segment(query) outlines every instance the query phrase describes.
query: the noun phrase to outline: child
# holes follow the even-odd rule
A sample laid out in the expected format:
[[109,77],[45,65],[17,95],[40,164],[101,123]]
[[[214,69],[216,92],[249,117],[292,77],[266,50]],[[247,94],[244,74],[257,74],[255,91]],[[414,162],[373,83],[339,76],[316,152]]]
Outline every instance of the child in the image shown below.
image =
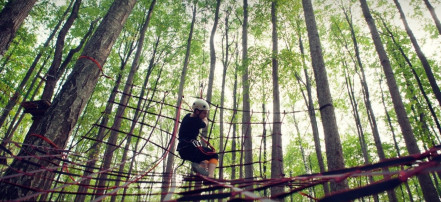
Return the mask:
[[207,147],[202,147],[201,143],[197,139],[200,129],[207,127],[208,123],[207,114],[209,109],[209,105],[206,101],[201,99],[197,99],[192,105],[193,113],[186,115],[182,120],[181,125],[179,131],[179,141],[178,145],[177,150],[182,159],[191,161],[193,171],[212,178],[214,177],[214,170],[218,163],[218,154],[211,149]]

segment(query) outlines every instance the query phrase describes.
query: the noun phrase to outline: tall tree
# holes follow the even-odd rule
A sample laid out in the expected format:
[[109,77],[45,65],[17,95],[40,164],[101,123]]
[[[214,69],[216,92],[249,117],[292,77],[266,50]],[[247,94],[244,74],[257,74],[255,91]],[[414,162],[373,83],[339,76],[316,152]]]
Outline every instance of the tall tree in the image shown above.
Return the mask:
[[61,76],[59,70],[62,60],[62,55],[64,47],[65,41],[66,36],[69,30],[77,18],[80,7],[82,0],[76,0],[72,8],[71,14],[67,19],[65,23],[59,33],[57,39],[55,46],[55,50],[53,60],[51,65],[47,73],[46,83],[44,89],[41,99],[45,100],[50,102],[54,93],[57,82]]
[[13,39],[17,31],[33,7],[37,0],[9,0],[8,2],[0,13],[0,55],[3,56]]
[[[90,147],[88,154],[87,152],[87,157],[89,160],[86,165],[82,176],[88,176],[92,174],[96,164],[99,159],[98,158],[101,146],[101,141],[103,141],[108,123],[110,119],[109,115],[111,114],[113,108],[113,104],[115,100],[119,86],[121,83],[122,77],[122,73],[120,73],[115,81],[115,84],[108,99],[107,104],[103,112],[104,116],[101,118],[100,125],[96,137],[97,142],[93,143]],[[84,179],[81,179],[81,186],[78,187],[78,193],[86,193],[89,188],[91,178],[87,177],[84,177]],[[84,201],[87,195],[78,195],[75,197],[75,201]],[[121,66],[121,71],[126,67],[125,60],[123,60]]]
[[[284,176],[282,141],[281,118],[280,106],[279,83],[279,77],[278,52],[278,44],[277,21],[277,0],[272,0],[271,5],[271,11],[272,33],[272,66],[273,98],[273,121],[272,142],[271,165],[271,178],[274,179],[283,178]],[[271,189],[271,195],[275,196],[275,195],[279,194],[284,192],[284,186],[272,186]]]
[[216,5],[215,12],[214,21],[210,36],[210,70],[208,82],[207,95],[206,100],[211,103],[212,96],[212,92],[214,80],[214,76],[216,64],[216,59],[215,46],[214,41],[217,28],[219,19],[219,12],[221,1],[222,0],[216,0]]
[[[139,59],[143,46],[141,45],[143,41],[139,41],[144,39],[142,35],[139,39],[137,46],[138,47],[128,75],[126,79],[122,95],[120,99],[113,124],[111,128],[109,137],[103,158],[103,161],[101,167],[102,170],[107,170],[110,168],[114,154],[114,153],[117,148],[115,145],[117,145],[116,143],[120,134],[120,130],[126,109],[128,105],[130,99],[133,86],[134,79],[136,75],[139,68]],[[107,182],[108,172],[104,172],[100,174],[98,186],[104,188]],[[104,193],[104,189],[98,189],[96,192],[96,197],[98,197]],[[141,25],[145,28],[146,28],[146,25]],[[126,162],[122,161],[123,165]]]
[[243,108],[242,123],[242,132],[244,140],[244,145],[243,143],[244,151],[245,175],[246,179],[253,179],[252,148],[252,135],[251,131],[252,129],[251,125],[250,96],[250,85],[248,67],[248,62],[249,64],[248,57],[248,0],[243,0],[243,13],[242,36],[242,84],[243,98],[242,102]]
[[[178,95],[176,106],[177,106],[176,111],[175,116],[176,121],[178,121],[180,112],[179,113],[180,108],[178,106],[180,106],[182,102],[183,93],[186,80],[186,77],[189,61],[191,50],[191,44],[193,36],[194,26],[196,22],[196,17],[197,5],[196,2],[193,6],[192,19],[189,33],[186,46],[186,52],[185,57],[183,62],[183,66],[181,74],[179,86]],[[167,155],[166,169],[162,180],[162,192],[167,193],[169,189],[170,180],[172,180],[174,173],[173,174],[174,155]],[[172,138],[170,149],[170,153],[174,153],[176,150],[176,142]],[[176,134],[178,129],[176,124],[174,128],[172,134]],[[164,199],[165,195],[160,198]]]
[[[361,121],[358,102],[357,101],[354,91],[354,86],[352,76],[349,72],[348,69],[346,62],[343,61],[343,65],[345,77],[345,81],[350,101],[357,130],[359,141],[363,156],[364,162],[365,164],[369,164],[371,163],[368,151],[368,147],[366,141],[365,135]],[[375,194],[374,196],[373,194],[374,201],[378,202],[379,198],[377,194]],[[374,181],[373,176],[369,176],[369,181],[370,183],[374,183]]]
[[411,29],[410,28],[400,4],[399,4],[398,0],[394,0],[394,2],[400,14],[400,18],[401,18],[404,25],[406,31],[411,41],[417,55],[420,60],[425,71],[427,77],[437,100],[438,100],[440,107],[441,105],[441,92],[439,87],[433,74],[432,69],[425,55],[421,49]]
[[[238,46],[239,42],[237,40],[235,43],[235,63],[234,74],[233,95],[233,107],[234,111],[232,117],[233,115],[233,121],[234,121],[233,125],[232,144],[232,151],[236,151],[237,146],[236,135],[237,128],[237,124],[235,123],[237,119],[236,112],[238,108],[238,98],[237,94],[238,84],[238,74],[239,64],[238,59],[239,61],[239,55]],[[236,179],[236,167],[237,166],[232,166],[231,175],[231,179]],[[233,165],[236,163],[236,152],[233,152],[232,157],[232,161]]]
[[[381,39],[376,27],[375,22],[371,14],[366,0],[360,0],[363,15],[369,27],[373,42],[374,42],[375,48],[381,62],[391,96],[394,107],[403,136],[408,150],[410,154],[416,154],[420,153],[420,151],[417,144],[403,103],[400,94],[390,62],[382,43]],[[421,174],[417,176],[420,183],[421,189],[422,187],[424,197],[426,201],[440,201],[436,193],[436,190],[428,174]]]
[[223,179],[223,175],[224,171],[223,168],[224,156],[223,152],[225,148],[224,147],[224,106],[225,100],[226,82],[227,70],[230,63],[230,52],[229,54],[231,43],[230,45],[229,36],[229,19],[231,11],[231,6],[228,6],[226,13],[225,20],[225,36],[224,34],[225,42],[225,48],[223,52],[222,58],[223,70],[221,88],[220,114],[220,130],[219,151],[222,151],[219,155],[219,179]]
[[430,0],[424,0],[424,2],[430,13],[434,21],[439,34],[441,35],[441,25],[440,21],[437,16],[434,8],[429,1]]
[[[69,77],[66,81],[61,90],[35,130],[28,133],[18,156],[29,155],[38,155],[42,151],[37,151],[34,147],[29,145],[41,146],[47,148],[62,149],[66,146],[67,140],[70,134],[93,91],[102,73],[101,66],[96,66],[104,64],[111,50],[136,2],[136,0],[120,0],[114,1],[103,20],[90,40],[86,45],[82,53],[85,58],[79,59],[76,63]],[[5,200],[16,199],[34,193],[36,189],[27,189],[26,187],[42,189],[46,180],[52,180],[43,177],[47,170],[39,171],[38,170],[42,168],[46,168],[59,164],[59,159],[51,157],[48,158],[32,159],[28,161],[14,160],[10,167],[6,170],[3,176],[10,176],[16,174],[20,177],[11,178],[8,183],[4,182],[0,182],[0,199]],[[32,171],[38,171],[41,174],[32,176],[19,174],[18,171],[26,173]],[[55,150],[49,151],[58,153],[61,151]]]
[[[308,115],[311,123],[313,135],[315,149],[319,166],[319,169],[322,173],[326,171],[326,167],[325,167],[322,153],[321,148],[318,125],[314,105],[312,94],[311,80],[306,66],[305,56],[301,31],[300,26],[300,21],[297,21],[296,24],[299,44],[300,54],[301,52],[302,67],[305,79],[305,85],[307,93],[307,99],[305,95],[304,97],[305,103],[308,109]],[[323,186],[324,192],[325,194],[329,193],[329,187],[327,183],[324,183]],[[297,76],[297,79],[300,80],[300,76]]]
[[[399,148],[398,144],[394,128],[392,125],[392,122],[391,117],[388,110],[387,110],[384,93],[382,86],[382,78],[381,77],[379,87],[380,85],[381,96],[382,104],[385,111],[387,121],[388,125],[389,126],[391,131],[394,144],[394,147],[397,153],[397,157],[401,157],[400,146]],[[412,192],[410,191],[410,187],[408,182],[406,180],[405,184],[409,197],[410,201],[413,202]]]
[[26,74],[22,80],[18,87],[14,93],[10,98],[7,105],[6,105],[5,109],[0,117],[0,127],[3,126],[3,125],[9,114],[16,105],[20,97],[20,96],[19,92],[23,90],[26,85],[26,84],[32,75],[40,60],[44,53],[44,50],[48,47],[49,47],[51,41],[52,41],[65,18],[69,12],[71,5],[69,5],[65,12],[63,14],[58,22],[55,26],[51,33],[46,40],[42,46],[42,47],[34,59]]
[[[68,32],[77,18],[81,3],[81,0],[75,0],[71,13],[64,24],[59,33],[56,41],[54,55],[53,60],[50,66],[46,75],[46,81],[44,89],[42,94],[41,99],[50,103],[55,90],[56,84],[62,75],[59,69],[61,64],[62,58],[63,48],[64,50],[65,39]],[[38,124],[42,117],[34,117],[34,121],[30,127],[29,131],[33,131]]]
[[[106,103],[107,103],[103,112],[103,116],[99,124],[99,128],[95,138],[97,141],[92,144],[88,150],[87,157],[88,161],[87,162],[83,173],[84,179],[81,179],[81,186],[78,187],[78,192],[82,193],[86,193],[89,188],[91,178],[87,177],[92,174],[96,164],[99,160],[98,156],[101,150],[101,143],[104,142],[104,139],[108,130],[107,131],[108,124],[111,119],[110,115],[112,114],[113,108],[118,91],[120,85],[123,78],[123,71],[127,65],[129,58],[131,57],[134,50],[134,41],[130,41],[125,44],[127,47],[124,53],[120,54],[120,67],[118,75],[115,81],[114,85]],[[78,195],[75,197],[75,201],[84,201],[87,195]]]
[[[344,168],[344,164],[343,153],[340,138],[336,121],[332,99],[325,66],[318,32],[311,0],[302,0],[302,2],[308,34],[310,50],[310,55],[315,76],[318,100],[320,107],[320,112],[324,131],[326,151],[328,166],[328,170],[335,170]],[[331,184],[331,191],[337,191],[347,188],[346,182],[337,183],[333,182]]]
[[[354,27],[351,10],[344,7],[344,5],[341,5],[346,21],[349,26],[350,33],[350,37],[352,41],[354,51],[349,49],[349,44],[343,35],[343,31],[337,26],[341,35],[342,41],[346,50],[350,56],[355,67],[355,72],[359,77],[362,89],[363,99],[365,106],[368,119],[371,129],[378,155],[381,161],[386,158],[382,144],[375,114],[372,107],[371,100],[370,92],[367,83],[367,79],[363,63],[361,57],[360,49],[358,44],[358,40],[356,36],[356,31]],[[397,201],[396,195],[394,190],[388,190],[389,201]],[[365,136],[360,125],[359,129],[360,135]],[[378,200],[378,195],[375,195],[373,199]],[[370,160],[365,158],[367,161],[364,163],[371,163]],[[355,104],[355,95],[352,97]],[[358,107],[352,109],[354,109],[358,111]],[[368,178],[372,181],[373,179],[372,177]],[[389,171],[385,168],[385,172]],[[363,138],[364,143],[365,138]],[[387,178],[387,176],[384,177]]]
[[[137,44],[137,48],[134,59],[133,58],[132,69],[134,66],[137,70],[140,65],[141,55],[143,50],[145,37],[146,33],[156,1],[157,0],[153,0],[146,15],[146,18],[141,28]],[[134,116],[126,142],[126,146],[125,146],[121,160],[121,162],[126,162],[129,149],[129,147],[131,144],[132,135],[134,131],[137,121],[139,118],[139,114],[142,107],[141,105],[142,97],[144,93],[145,89],[144,84],[142,93],[137,105],[137,107]],[[121,175],[118,175],[115,181],[115,186],[118,187],[120,183],[121,179]],[[122,163],[119,168],[119,172],[124,172],[124,168],[126,167],[126,163]],[[111,202],[116,202],[116,195],[112,195]],[[148,76],[145,81],[148,82]],[[129,79],[132,79],[129,75]],[[156,43],[156,48],[158,43]],[[155,54],[153,52],[153,57]],[[159,38],[158,41],[159,43]],[[153,59],[154,61],[154,56]],[[146,74],[149,75],[151,74]]]
[[425,89],[424,88],[421,80],[420,77],[416,71],[415,68],[410,59],[405,53],[403,49],[401,44],[396,40],[394,35],[390,29],[388,27],[384,19],[380,18],[382,22],[384,28],[389,35],[393,43],[399,51],[409,67],[416,81],[417,81],[418,87],[425,100],[431,114],[440,134],[441,134],[441,124],[439,123],[438,116],[435,111],[432,105],[432,102],[428,96]]

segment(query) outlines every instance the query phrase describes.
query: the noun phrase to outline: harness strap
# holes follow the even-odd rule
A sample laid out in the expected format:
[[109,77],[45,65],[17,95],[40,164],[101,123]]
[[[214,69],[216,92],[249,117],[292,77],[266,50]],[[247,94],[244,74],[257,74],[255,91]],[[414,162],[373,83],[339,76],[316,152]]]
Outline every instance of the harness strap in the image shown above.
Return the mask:
[[207,141],[206,140],[202,138],[201,140],[205,142],[207,145],[212,151],[213,152],[208,152],[203,149],[201,142],[195,139],[188,140],[184,139],[179,139],[178,137],[179,140],[187,143],[191,143],[194,147],[198,148],[203,154],[208,155],[212,155],[216,154],[215,148]]

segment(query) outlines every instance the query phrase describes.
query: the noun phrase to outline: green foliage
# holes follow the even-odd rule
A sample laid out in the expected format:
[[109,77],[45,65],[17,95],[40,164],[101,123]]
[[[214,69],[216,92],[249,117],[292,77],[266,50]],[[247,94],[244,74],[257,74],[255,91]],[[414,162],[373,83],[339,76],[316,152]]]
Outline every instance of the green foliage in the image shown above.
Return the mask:
[[342,141],[342,147],[345,148],[343,153],[345,161],[345,165],[348,167],[352,167],[365,164],[360,145],[359,141],[357,136],[353,135],[345,135],[345,139],[343,140]]
[[[189,63],[184,91],[184,104],[182,114],[187,113],[192,99],[206,93],[210,63],[208,42],[213,21],[216,1],[167,1],[157,1],[148,27],[138,73],[135,78],[132,94],[120,131],[129,131],[132,123],[129,119],[133,118],[142,86],[148,73],[151,59],[155,56],[147,85],[148,90],[142,99],[157,101],[148,103],[142,110],[146,112],[134,129],[134,136],[128,144],[131,151],[144,145],[142,156],[137,157],[134,166],[137,171],[150,169],[163,153],[162,147],[167,147],[174,124],[176,98],[183,66],[192,15],[192,6],[197,5],[197,16],[191,46]],[[337,113],[342,142],[343,152],[346,167],[364,165],[361,147],[353,125],[352,114],[344,79],[346,73],[353,81],[355,97],[358,103],[371,161],[378,160],[370,133],[363,93],[359,79],[361,69],[356,62],[355,51],[349,25],[344,16],[342,6],[349,12],[360,52],[360,58],[367,76],[371,99],[380,129],[383,149],[388,158],[406,155],[407,151],[378,58],[365,22],[360,13],[358,0],[337,1],[313,1],[334,107]],[[395,74],[407,112],[419,144],[427,147],[439,142],[439,135],[433,117],[427,112],[428,105],[423,98],[409,65],[384,27],[388,27],[422,81],[422,86],[435,106],[436,102],[423,69],[407,35],[399,21],[395,7],[388,1],[370,1],[370,5]],[[302,94],[306,92],[304,69],[308,73],[312,84],[313,106],[318,109],[317,93],[309,49],[308,37],[301,1],[278,0],[278,33],[279,53],[273,56],[278,60],[281,107],[282,111],[306,110]],[[49,47],[43,49],[42,45],[68,8],[68,2],[38,1],[0,62],[0,108],[4,108],[37,55],[41,52],[42,56],[35,69],[44,68],[38,76],[35,70],[31,77],[44,77],[52,58],[56,38],[51,41]],[[134,54],[128,56],[129,49],[136,50],[140,27],[144,22],[151,0],[139,0],[130,16],[104,65],[104,73],[112,79],[101,77],[87,105],[78,120],[67,145],[76,147],[71,150],[82,154],[91,148],[99,128],[94,126],[101,118],[117,76],[123,74],[123,84],[133,61]],[[241,122],[241,113],[233,115],[233,87],[236,71],[239,85],[235,96],[241,110],[243,84],[242,38],[243,9],[241,3],[228,0],[221,3],[219,23],[215,39],[215,47],[217,60],[212,102],[216,105],[220,104],[221,91],[220,86],[222,63],[225,51],[225,21],[226,11],[232,9],[229,17],[230,63],[227,69],[224,120],[219,120],[219,111],[210,114],[210,120],[214,120],[211,143],[218,148],[220,135],[219,121],[224,121],[224,136],[232,134],[232,126],[227,121]],[[272,47],[271,0],[249,1],[248,54],[248,64],[251,101],[253,112],[263,111],[262,104],[266,104],[266,110],[272,113]],[[317,156],[314,149],[309,118],[306,111],[299,114],[301,137],[293,137],[294,119],[290,117],[283,120],[284,155],[284,172],[294,176],[312,172],[319,172]],[[105,16],[113,0],[93,1],[83,0],[79,16],[67,36],[63,56],[71,49],[77,46],[88,30],[91,23]],[[427,17],[427,11],[420,1],[411,1],[409,18],[416,20],[423,18],[419,31],[431,37],[424,38],[425,44],[438,37],[435,27]],[[263,154],[261,150],[263,125],[253,124],[253,161],[261,160]],[[25,115],[13,138],[16,142],[22,142],[32,120],[30,115]],[[431,53],[429,61],[436,78],[441,79],[438,53]],[[254,172],[258,177],[271,176],[270,163],[266,163],[267,169],[264,174],[259,163],[254,165]],[[224,155],[224,165],[236,165],[240,163],[238,151],[234,162],[231,152]],[[160,191],[143,184],[141,188],[133,186],[126,191],[133,194],[147,190]],[[24,90],[19,92],[22,97],[27,91],[36,92],[36,100],[40,96],[42,89],[30,88],[29,81]],[[240,150],[241,142],[237,140],[237,147],[233,149],[231,138],[226,144],[225,151]],[[421,198],[417,182],[410,181],[412,193]],[[367,179],[356,179],[349,182],[351,186],[368,184]],[[17,113],[17,106],[11,112],[6,125],[1,128],[2,133],[6,131],[12,117]],[[123,157],[123,149],[117,149],[113,161],[118,162]],[[159,196],[125,199],[155,201],[160,200]],[[127,135],[119,134],[117,143],[125,147]],[[316,110],[320,137],[324,137],[321,127],[320,110]],[[82,175],[82,168],[72,165],[71,174]],[[267,161],[270,159],[271,137],[267,136]],[[261,123],[261,114],[253,113],[252,123]],[[81,50],[69,65],[64,78],[70,75],[71,69]],[[225,179],[230,179],[232,170],[230,166],[224,170]],[[106,116],[110,118],[109,126],[115,119],[115,104],[112,112]],[[64,195],[59,199],[69,201],[74,200],[74,195]],[[177,172],[183,175],[188,173],[188,164]],[[78,187],[66,187],[65,192],[76,192]],[[238,124],[236,136],[241,136],[243,132]],[[61,175],[60,181],[71,181],[66,175]],[[98,158],[103,158],[103,150],[107,145],[103,144]],[[304,200],[303,196],[293,195],[293,200]],[[317,196],[323,196],[322,189],[317,188]],[[155,181],[162,181],[158,176],[147,179]],[[271,125],[267,123],[267,135],[271,133]],[[64,80],[57,85],[57,93],[62,87]],[[304,49],[304,56],[300,51],[300,39]],[[386,111],[391,117],[391,128],[386,115]],[[164,106],[159,103],[167,93]],[[384,110],[380,84],[383,91],[385,106]],[[441,116],[439,108],[435,107],[435,114]],[[130,166],[125,166],[121,172],[128,172]],[[75,157],[72,161],[85,161],[79,157]],[[126,68],[121,70],[122,61],[126,62]],[[305,150],[304,157],[300,150],[300,144]],[[0,1],[1,10],[7,1]],[[117,104],[121,98],[120,93],[116,99]],[[15,154],[19,148],[11,148]],[[271,123],[271,116],[265,120]],[[386,21],[384,25],[381,20],[380,16]],[[237,166],[236,177],[240,173]],[[403,198],[408,195],[399,193]],[[159,167],[156,172],[163,172]]]

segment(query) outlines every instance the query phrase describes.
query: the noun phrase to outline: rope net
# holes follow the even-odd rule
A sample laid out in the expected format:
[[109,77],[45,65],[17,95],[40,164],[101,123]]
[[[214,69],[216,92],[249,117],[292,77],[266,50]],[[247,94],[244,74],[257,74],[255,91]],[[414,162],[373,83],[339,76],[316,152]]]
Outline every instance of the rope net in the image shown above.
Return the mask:
[[[31,194],[15,199],[19,201],[31,200],[94,201],[106,200],[131,201],[143,201],[176,200],[188,201],[218,199],[229,200],[264,200],[281,199],[299,194],[307,200],[311,199],[325,201],[344,201],[381,193],[398,186],[418,174],[440,172],[440,154],[441,146],[437,146],[421,154],[389,159],[373,164],[320,173],[274,179],[267,178],[265,172],[266,165],[272,161],[262,156],[263,142],[264,135],[253,135],[254,146],[252,152],[255,156],[251,165],[257,172],[252,179],[244,179],[243,143],[244,139],[236,130],[234,126],[243,124],[237,118],[242,111],[233,109],[223,108],[228,116],[226,120],[215,120],[216,114],[221,108],[214,105],[210,113],[208,139],[211,143],[223,142],[222,151],[218,150],[223,159],[216,172],[218,177],[222,169],[222,179],[205,177],[191,172],[190,165],[179,158],[174,147],[181,114],[190,113],[189,100],[183,98],[182,105],[170,104],[179,99],[169,93],[152,90],[145,97],[130,95],[131,102],[125,105],[113,101],[114,107],[125,107],[125,114],[103,113],[100,119],[95,122],[85,134],[74,131],[66,148],[61,148],[39,133],[32,135],[46,141],[50,147],[27,145],[13,140],[4,140],[7,144],[0,146],[4,154],[1,158],[9,163],[13,161],[21,161],[31,164],[36,168],[31,171],[16,170],[14,175],[2,175],[0,181],[20,188],[31,190]],[[351,186],[351,189],[326,195],[316,196],[310,192],[311,188],[331,182],[364,179],[370,176],[379,176],[378,181],[362,186]],[[25,186],[21,184],[15,184],[13,179],[30,175],[34,180],[47,179],[50,185],[46,188]],[[167,164],[166,156],[175,156],[174,170],[170,183],[163,183]],[[251,112],[267,118],[262,121],[252,121],[249,125],[273,125],[268,121],[270,112]],[[18,156],[14,155],[24,146],[37,150],[36,154]],[[270,196],[269,189],[275,186],[284,186],[284,193]],[[108,117],[121,120],[120,128],[105,121]],[[51,162],[50,166],[37,165],[32,159],[37,159]],[[222,121],[224,125],[224,134],[220,135],[216,131]],[[9,168],[6,164],[2,169],[2,174]],[[296,112],[284,112],[282,116],[287,114]],[[123,92],[115,92],[122,96]]]

